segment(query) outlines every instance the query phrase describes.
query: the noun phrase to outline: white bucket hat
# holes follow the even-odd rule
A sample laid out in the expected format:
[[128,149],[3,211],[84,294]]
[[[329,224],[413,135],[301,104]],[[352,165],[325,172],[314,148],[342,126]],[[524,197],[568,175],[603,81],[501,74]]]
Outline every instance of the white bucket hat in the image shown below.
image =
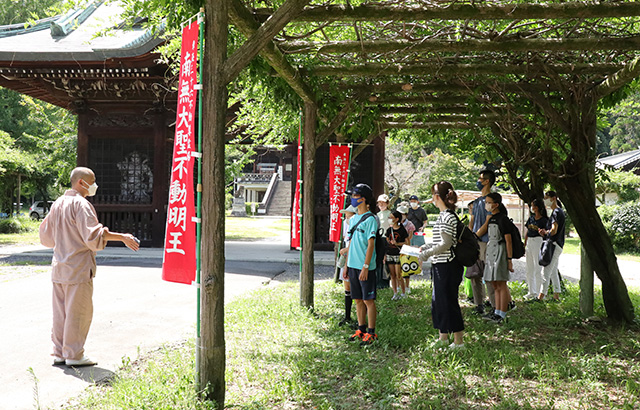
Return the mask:
[[343,209],[339,211],[340,213],[344,214],[348,212],[356,214],[357,213],[357,209],[351,205],[345,209]]

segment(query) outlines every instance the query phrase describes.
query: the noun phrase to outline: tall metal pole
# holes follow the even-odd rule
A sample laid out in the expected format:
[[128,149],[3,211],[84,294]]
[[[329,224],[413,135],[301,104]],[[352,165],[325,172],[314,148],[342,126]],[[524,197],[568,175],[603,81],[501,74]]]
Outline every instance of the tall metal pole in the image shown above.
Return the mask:
[[[196,369],[199,369],[200,353],[200,338],[201,334],[200,321],[201,305],[200,296],[200,280],[201,260],[200,256],[201,252],[201,242],[202,218],[201,214],[202,198],[202,157],[197,158],[197,190],[196,215],[198,222],[196,226],[196,277],[195,282],[197,285],[197,317],[196,340]],[[204,23],[204,8],[201,8],[198,15],[199,27],[199,84],[203,85],[203,63]],[[203,118],[202,114],[203,94],[201,88],[198,97],[198,131],[197,152],[202,153],[202,130]],[[199,381],[199,373],[196,372],[197,384]]]

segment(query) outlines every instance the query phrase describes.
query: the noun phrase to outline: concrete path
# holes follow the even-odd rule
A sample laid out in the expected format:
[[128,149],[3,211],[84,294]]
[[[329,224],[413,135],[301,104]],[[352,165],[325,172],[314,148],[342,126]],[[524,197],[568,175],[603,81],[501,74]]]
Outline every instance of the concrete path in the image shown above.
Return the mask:
[[[39,270],[46,272],[4,281],[0,275],[0,350],[3,354],[0,363],[0,410],[23,410],[36,408],[36,398],[41,408],[53,408],[80,393],[89,383],[111,377],[125,360],[135,360],[139,354],[157,348],[163,344],[181,341],[195,334],[196,312],[196,287],[161,281],[162,249],[143,249],[136,254],[125,248],[110,247],[99,253],[97,275],[94,281],[94,318],[85,349],[88,355],[99,363],[96,367],[72,369],[65,366],[52,366],[50,333],[51,329],[51,282],[47,266]],[[225,301],[257,288],[287,269],[289,265],[283,262],[298,261],[297,252],[289,252],[287,243],[269,242],[235,242],[227,244],[227,263],[225,269]],[[50,258],[52,251],[40,246],[0,247],[0,257],[8,255],[13,259]],[[319,254],[319,262],[333,262],[332,253]],[[34,392],[35,382],[37,378],[38,396]]]

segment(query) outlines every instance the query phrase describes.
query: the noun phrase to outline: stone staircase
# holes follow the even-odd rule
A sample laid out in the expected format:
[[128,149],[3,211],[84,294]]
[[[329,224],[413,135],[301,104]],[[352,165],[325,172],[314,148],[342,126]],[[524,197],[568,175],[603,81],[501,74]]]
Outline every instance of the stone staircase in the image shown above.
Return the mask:
[[290,216],[291,200],[291,181],[278,181],[275,187],[275,191],[272,196],[271,201],[267,209],[266,215],[273,216]]

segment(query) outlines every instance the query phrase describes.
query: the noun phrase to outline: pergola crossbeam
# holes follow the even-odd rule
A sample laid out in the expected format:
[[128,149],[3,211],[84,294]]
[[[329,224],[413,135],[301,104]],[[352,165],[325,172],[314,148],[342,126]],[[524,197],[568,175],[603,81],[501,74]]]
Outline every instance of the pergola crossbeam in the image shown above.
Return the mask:
[[472,129],[480,127],[486,127],[490,126],[490,123],[482,124],[477,124],[466,122],[399,122],[381,121],[380,124],[382,128],[387,129]]
[[399,40],[395,41],[346,41],[326,43],[302,41],[283,42],[278,44],[283,51],[291,54],[296,53],[338,54],[351,53],[389,53],[394,52],[413,53],[436,52],[541,52],[590,51],[612,50],[623,51],[640,50],[640,36],[612,38],[565,38],[531,39],[481,40],[449,40],[423,39],[416,41]]
[[625,65],[612,63],[587,63],[565,64],[502,64],[431,64],[413,65],[391,64],[368,64],[349,66],[319,66],[308,69],[309,74],[319,76],[332,76],[345,77],[362,76],[367,77],[413,75],[422,76],[427,78],[440,75],[517,75],[534,76],[546,74],[549,70],[561,75],[566,74],[570,75],[599,74],[607,75],[622,69]]
[[452,92],[464,94],[473,94],[479,91],[491,91],[498,90],[505,92],[518,93],[524,91],[546,92],[559,91],[560,87],[554,83],[537,82],[533,83],[511,82],[499,82],[491,81],[482,83],[476,82],[463,83],[454,81],[432,81],[434,82],[422,83],[403,82],[375,84],[371,85],[365,84],[342,84],[338,87],[343,90],[352,90],[361,93],[386,93],[403,94],[419,92],[442,93]]
[[477,4],[449,4],[445,7],[401,7],[393,5],[377,5],[367,4],[354,7],[343,5],[314,6],[306,9],[294,20],[303,22],[368,21],[416,21],[439,20],[508,20],[561,19],[613,18],[632,17],[640,15],[640,2],[612,2],[600,3],[568,2],[551,4],[532,4],[528,3],[495,5]]

